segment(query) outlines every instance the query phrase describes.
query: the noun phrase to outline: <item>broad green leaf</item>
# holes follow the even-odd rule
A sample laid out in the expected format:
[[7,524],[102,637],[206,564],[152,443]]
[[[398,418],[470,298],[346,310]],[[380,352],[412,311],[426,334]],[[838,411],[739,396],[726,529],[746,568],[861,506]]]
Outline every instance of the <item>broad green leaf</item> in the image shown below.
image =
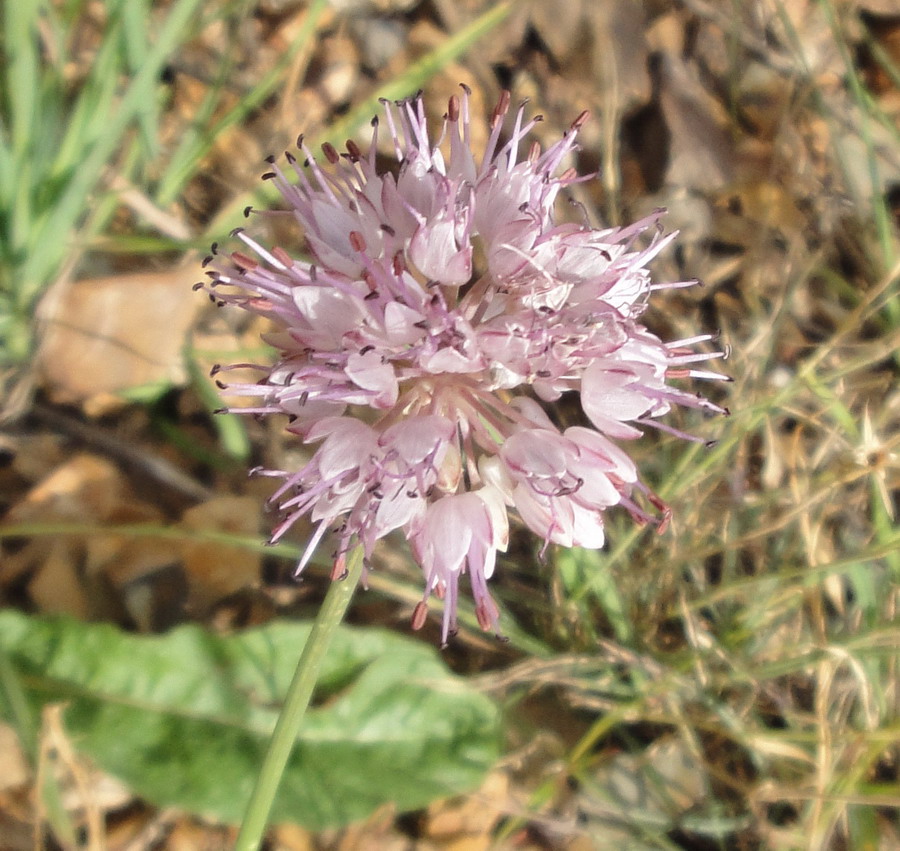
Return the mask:
[[[239,822],[299,654],[311,626],[305,623],[279,622],[227,637],[216,636],[194,625],[181,627],[163,636],[133,636],[108,625],[86,624],[68,619],[42,619],[7,610],[0,612],[0,644],[15,667],[35,708],[50,702],[66,702],[65,726],[78,747],[153,803],[182,807],[230,822]],[[433,648],[383,630],[343,627],[335,637],[315,699],[287,769],[272,820],[293,821],[314,829],[351,823],[389,801],[402,811],[421,807],[436,798],[475,788],[499,754],[498,716],[494,704],[447,670]]]

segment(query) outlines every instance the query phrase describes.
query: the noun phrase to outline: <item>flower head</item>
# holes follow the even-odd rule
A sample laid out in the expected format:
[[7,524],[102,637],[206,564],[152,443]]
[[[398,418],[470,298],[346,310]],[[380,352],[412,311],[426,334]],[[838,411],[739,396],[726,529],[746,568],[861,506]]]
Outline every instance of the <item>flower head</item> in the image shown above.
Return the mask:
[[[553,207],[560,190],[585,178],[562,166],[587,116],[584,112],[549,150],[522,144],[537,120],[518,110],[505,141],[502,136],[510,100],[506,92],[493,112],[489,139],[481,158],[471,150],[467,89],[458,97],[451,97],[438,142],[430,140],[421,97],[385,105],[386,123],[399,165],[396,173],[375,168],[380,122],[376,120],[368,154],[350,141],[344,154],[325,144],[323,168],[299,139],[303,162],[287,152],[288,174],[272,161],[272,178],[306,238],[310,261],[297,259],[278,247],[267,250],[242,231],[234,232],[252,251],[207,257],[211,281],[205,285],[216,302],[233,304],[270,319],[275,330],[267,339],[281,353],[275,366],[257,366],[263,377],[255,384],[223,385],[230,393],[256,397],[256,404],[238,411],[288,413],[291,431],[316,448],[307,464],[296,472],[262,471],[285,479],[273,498],[284,516],[272,535],[275,541],[299,518],[308,515],[317,527],[297,568],[301,571],[328,529],[337,533],[341,555],[358,542],[370,557],[376,540],[402,528],[425,575],[425,596],[413,619],[421,626],[429,594],[444,596],[444,640],[454,630],[459,576],[468,572],[481,626],[497,629],[498,611],[486,587],[499,551],[507,548],[509,507],[546,543],[596,548],[604,544],[603,512],[620,503],[640,522],[654,520],[632,497],[637,491],[665,516],[665,506],[639,481],[633,462],[611,439],[632,439],[656,422],[675,403],[724,413],[721,407],[668,383],[672,378],[722,378],[692,365],[723,354],[694,351],[710,334],[665,344],[639,323],[651,290],[693,283],[651,284],[646,264],[674,238],[658,230],[662,210],[625,228],[598,229],[554,222]],[[577,392],[590,427],[557,428],[541,405]]]

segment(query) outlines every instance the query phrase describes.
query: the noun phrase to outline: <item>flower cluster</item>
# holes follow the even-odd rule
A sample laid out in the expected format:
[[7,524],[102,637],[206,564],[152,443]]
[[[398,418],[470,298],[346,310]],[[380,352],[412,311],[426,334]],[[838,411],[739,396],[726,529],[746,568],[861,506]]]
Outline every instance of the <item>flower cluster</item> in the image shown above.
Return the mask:
[[[351,141],[342,155],[326,143],[323,169],[300,138],[301,159],[285,154],[294,181],[273,161],[270,173],[306,239],[311,262],[294,258],[279,246],[268,250],[242,231],[235,232],[251,251],[207,257],[210,296],[268,318],[275,330],[266,338],[281,354],[256,383],[223,385],[224,390],[259,400],[236,411],[289,414],[289,429],[317,449],[298,472],[259,471],[285,479],[273,497],[284,516],[271,537],[276,541],[301,516],[317,525],[297,568],[301,571],[328,530],[338,535],[338,567],[349,549],[359,543],[369,558],[378,539],[401,528],[425,576],[425,595],[413,617],[415,627],[423,625],[429,594],[444,598],[443,640],[455,630],[459,576],[468,572],[480,625],[497,630],[498,610],[487,589],[498,551],[507,548],[509,507],[546,543],[595,548],[604,545],[604,510],[621,504],[640,522],[654,519],[632,498],[639,494],[666,518],[668,509],[639,481],[634,463],[612,440],[636,438],[650,425],[690,437],[655,421],[676,403],[724,413],[723,408],[667,382],[676,377],[722,378],[693,364],[723,354],[694,351],[710,334],[664,344],[639,322],[652,290],[695,283],[652,284],[645,266],[674,238],[658,229],[662,211],[627,227],[604,229],[554,222],[553,207],[560,190],[584,178],[562,167],[588,114],[579,116],[564,137],[544,151],[534,142],[521,157],[522,142],[540,117],[526,118],[523,106],[503,137],[510,99],[505,92],[493,113],[486,149],[479,159],[471,149],[468,91],[450,99],[439,140],[430,141],[421,97],[385,105],[386,123],[399,165],[396,173],[376,169],[379,121],[367,154]],[[558,428],[541,406],[574,391],[593,427]]]

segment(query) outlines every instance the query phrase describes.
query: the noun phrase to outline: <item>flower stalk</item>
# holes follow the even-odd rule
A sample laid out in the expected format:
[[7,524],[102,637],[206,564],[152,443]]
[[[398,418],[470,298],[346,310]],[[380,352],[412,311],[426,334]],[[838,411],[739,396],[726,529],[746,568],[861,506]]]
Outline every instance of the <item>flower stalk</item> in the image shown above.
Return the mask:
[[256,851],[262,842],[273,803],[286,766],[296,741],[328,648],[337,628],[342,621],[362,574],[363,556],[362,548],[358,546],[347,555],[345,566],[338,561],[332,582],[304,647],[278,719],[262,766],[258,775],[235,845],[236,851]]

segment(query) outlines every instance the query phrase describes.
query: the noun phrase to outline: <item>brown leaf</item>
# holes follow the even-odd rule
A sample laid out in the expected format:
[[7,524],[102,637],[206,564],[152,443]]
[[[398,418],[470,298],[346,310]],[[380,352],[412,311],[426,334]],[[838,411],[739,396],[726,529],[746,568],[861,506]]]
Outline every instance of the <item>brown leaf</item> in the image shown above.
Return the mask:
[[587,10],[595,35],[595,42],[592,54],[595,77],[603,83],[604,90],[611,92],[613,101],[620,112],[627,112],[636,106],[647,102],[651,96],[651,81],[648,68],[648,44],[644,32],[643,10],[640,4],[626,0],[590,4]]
[[[261,559],[259,553],[215,541],[198,538],[183,543],[182,552],[190,595],[190,602],[201,609],[210,606],[226,596],[256,583],[260,577]],[[258,501],[251,497],[224,496],[215,498],[186,510],[182,517],[181,526],[187,530],[224,532],[251,537],[258,534],[260,507]]]
[[[173,559],[172,553],[163,542],[147,540],[137,542],[117,535],[55,534],[35,536],[15,551],[4,556],[2,578],[3,584],[31,574],[28,587],[31,597],[41,611],[72,614],[81,618],[102,614],[107,601],[98,586],[98,579],[109,580],[114,586],[140,577]],[[109,460],[84,453],[77,455],[51,472],[28,492],[3,518],[3,525],[73,523],[87,527],[129,522],[158,521],[160,516],[157,510],[135,498],[123,473]]]
[[40,565],[27,588],[33,601],[42,613],[68,615],[82,620],[90,617],[90,605],[82,582],[76,569],[77,558],[73,558],[73,550],[70,542],[63,540],[50,541],[49,549],[40,560]]
[[4,519],[6,523],[21,523],[39,521],[99,521],[109,518],[123,502],[128,491],[127,481],[115,465],[103,458],[82,452],[55,469],[30,490],[24,499],[10,510]]
[[556,60],[562,62],[576,49],[586,35],[585,20],[585,4],[579,0],[570,0],[565,3],[534,2],[529,5],[531,25],[545,43]]
[[670,135],[670,154],[666,177],[666,183],[704,192],[716,190],[731,181],[734,170],[734,153],[733,144],[723,129],[716,114],[716,104],[684,62],[676,54],[660,53],[657,68],[660,106]]
[[435,802],[428,808],[425,832],[429,838],[445,842],[452,841],[451,847],[473,851],[493,847],[492,832],[510,806],[509,777],[503,771],[494,771],[489,774],[476,795]]
[[38,356],[38,369],[54,400],[64,403],[82,402],[91,398],[160,382],[179,384],[185,381],[182,353],[185,336],[203,300],[190,289],[199,272],[193,264],[161,273],[140,273],[82,280],[67,287],[52,306],[46,305],[44,335]]
[[10,790],[23,785],[29,780],[31,774],[26,757],[21,747],[17,733],[12,727],[4,723],[0,723],[0,791]]

